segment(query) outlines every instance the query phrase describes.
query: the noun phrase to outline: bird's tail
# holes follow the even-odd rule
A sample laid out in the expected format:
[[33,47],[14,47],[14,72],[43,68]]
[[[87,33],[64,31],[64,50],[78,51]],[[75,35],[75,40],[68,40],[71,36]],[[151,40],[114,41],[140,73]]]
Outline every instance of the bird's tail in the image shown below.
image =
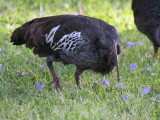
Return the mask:
[[20,27],[18,28],[12,33],[11,40],[10,42],[13,42],[13,45],[19,45],[26,44],[28,40],[28,39],[30,36],[30,25],[35,21],[33,20],[31,21],[30,21],[24,24]]
[[12,34],[11,39],[11,43],[12,41],[14,45],[20,45],[25,44],[25,41],[23,37],[23,29],[22,31],[21,27],[17,28]]

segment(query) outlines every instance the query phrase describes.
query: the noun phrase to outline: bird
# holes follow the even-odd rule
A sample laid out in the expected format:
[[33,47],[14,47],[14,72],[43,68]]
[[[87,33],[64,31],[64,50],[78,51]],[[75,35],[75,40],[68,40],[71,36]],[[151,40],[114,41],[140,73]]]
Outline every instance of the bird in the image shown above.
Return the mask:
[[158,48],[160,47],[160,0],[132,0],[132,7],[134,19],[134,21],[138,30],[142,33],[148,37],[153,44],[154,50],[154,56],[153,56],[156,60],[158,52]]
[[27,48],[32,49],[34,54],[40,57],[46,57],[46,62],[49,69],[51,73],[53,80],[46,85],[54,84],[55,88],[57,89],[61,88],[61,85],[54,69],[52,65],[53,62],[61,62],[65,65],[70,64],[75,64],[76,68],[75,74],[74,74],[77,86],[81,89],[81,84],[80,75],[86,70],[91,70],[95,72],[100,73],[103,75],[108,74],[112,71],[115,66],[117,69],[118,80],[120,80],[119,69],[118,65],[119,65],[118,58],[121,52],[120,43],[121,45],[121,40],[119,36],[115,27],[97,18],[87,16],[79,15],[62,14],[62,15],[51,16],[39,18],[34,19],[25,23],[19,27],[14,30],[11,36],[11,41],[15,45],[21,45],[25,44]]

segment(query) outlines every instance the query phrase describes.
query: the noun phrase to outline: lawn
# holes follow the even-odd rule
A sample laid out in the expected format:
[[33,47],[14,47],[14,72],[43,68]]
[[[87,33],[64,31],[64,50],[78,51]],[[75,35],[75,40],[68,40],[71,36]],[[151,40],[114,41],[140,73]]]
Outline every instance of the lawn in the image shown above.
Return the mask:
[[[152,44],[147,37],[140,33],[136,28],[133,18],[133,14],[131,8],[131,0],[53,0],[0,0],[0,120],[60,120],[156,120],[160,119],[160,54],[156,61],[153,58],[153,48]],[[62,90],[56,91],[53,86],[44,86],[40,92],[38,89],[36,83],[38,81],[44,84],[46,84],[52,80],[51,75],[46,65],[45,58],[40,58],[32,53],[32,50],[30,50],[24,46],[13,46],[10,42],[10,37],[13,30],[22,24],[34,18],[54,15],[58,15],[61,14],[80,14],[95,17],[103,20],[116,27],[122,41],[121,47],[123,52],[120,56],[120,68],[121,82],[117,81],[116,69],[114,69],[110,75],[104,75],[109,81],[110,86],[106,86],[100,83],[102,79],[102,75],[93,72],[88,70],[81,75],[82,81],[82,89],[77,88],[74,77],[75,66],[71,65],[65,66],[61,63],[55,63],[53,64],[58,75],[62,86]],[[150,89],[145,95],[143,92],[147,87]],[[129,42],[136,43],[133,47],[129,46]],[[130,65],[135,65],[134,70],[130,68]],[[123,87],[117,86],[118,83],[122,83]]]

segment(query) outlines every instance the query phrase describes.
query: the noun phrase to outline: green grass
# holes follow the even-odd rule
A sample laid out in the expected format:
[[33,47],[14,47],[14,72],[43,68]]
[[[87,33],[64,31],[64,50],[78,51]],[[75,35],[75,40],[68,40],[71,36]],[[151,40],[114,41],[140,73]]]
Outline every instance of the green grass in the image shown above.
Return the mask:
[[[0,51],[5,51],[0,54],[0,62],[3,66],[3,69],[0,74],[0,120],[32,120],[49,120],[53,119],[58,120],[156,120],[160,119],[160,103],[157,102],[157,94],[160,94],[160,66],[159,56],[157,60],[153,60],[153,48],[151,42],[145,36],[138,32],[134,24],[131,8],[131,0],[63,0],[0,0]],[[100,83],[102,76],[91,71],[86,71],[81,75],[83,89],[81,90],[76,87],[74,76],[75,67],[72,65],[65,66],[60,63],[54,63],[55,70],[59,77],[63,90],[61,91],[56,91],[53,86],[45,86],[42,92],[38,92],[35,82],[37,81],[46,84],[51,80],[51,76],[45,62],[45,58],[40,58],[34,55],[31,50],[28,49],[23,46],[13,46],[10,42],[10,36],[14,29],[27,21],[40,16],[39,13],[42,9],[45,13],[44,16],[72,13],[78,13],[79,8],[84,10],[84,15],[90,16],[102,19],[110,24],[114,25],[117,29],[122,41],[122,53],[120,57],[120,71],[122,78],[120,82],[125,85],[125,89],[121,89],[117,88],[117,80],[116,69],[111,74],[106,76],[110,83],[110,87],[106,87]],[[143,45],[139,46],[131,47],[130,48],[126,47],[126,41],[137,42]],[[144,96],[142,94],[142,90],[148,86],[155,90],[153,90],[148,94]],[[129,67],[131,63],[137,63],[138,67],[135,71],[131,71]],[[153,71],[143,71],[143,67],[150,67]],[[129,96],[130,100],[123,101],[123,95]],[[41,73],[40,69],[41,67],[45,67],[46,71]],[[18,75],[23,72],[27,73],[27,75],[23,76]],[[155,73],[155,76],[151,76],[151,73]],[[151,100],[150,97],[154,97],[154,100]],[[66,4],[62,7],[65,2]]]

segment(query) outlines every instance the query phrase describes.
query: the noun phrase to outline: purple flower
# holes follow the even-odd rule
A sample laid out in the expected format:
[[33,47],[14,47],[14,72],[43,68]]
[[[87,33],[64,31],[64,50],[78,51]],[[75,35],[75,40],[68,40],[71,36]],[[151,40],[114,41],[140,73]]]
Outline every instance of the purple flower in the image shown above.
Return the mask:
[[128,100],[131,99],[127,96],[123,96],[123,100]]
[[45,72],[46,71],[45,67],[41,67],[41,72]]
[[3,49],[2,51],[1,49],[0,53],[4,53]]
[[125,88],[125,85],[121,83],[119,83],[118,82],[117,87],[123,89]]
[[24,72],[23,72],[18,74],[21,76],[24,76],[28,74]]
[[151,76],[156,76],[156,74],[155,73],[151,73]]
[[138,43],[133,43],[129,41],[126,43],[127,48],[128,47],[139,46],[141,45]]
[[0,74],[2,71],[2,64],[0,64]]
[[135,71],[137,67],[138,67],[136,63],[132,63],[131,65],[130,63],[130,70]]
[[81,8],[78,9],[79,14],[83,14],[84,12],[85,11]]
[[157,95],[158,99],[160,99],[160,94]]
[[40,16],[43,16],[45,13],[42,9],[39,13]]
[[108,87],[110,86],[109,81],[105,78],[107,77],[103,76],[102,81],[100,83],[104,84],[107,88]]
[[43,88],[44,86],[45,85],[37,81],[36,83],[37,85],[38,90],[41,91]]
[[147,88],[144,88],[142,92],[144,96],[145,95],[147,95],[150,91],[151,93],[151,88],[149,87],[145,87]]

